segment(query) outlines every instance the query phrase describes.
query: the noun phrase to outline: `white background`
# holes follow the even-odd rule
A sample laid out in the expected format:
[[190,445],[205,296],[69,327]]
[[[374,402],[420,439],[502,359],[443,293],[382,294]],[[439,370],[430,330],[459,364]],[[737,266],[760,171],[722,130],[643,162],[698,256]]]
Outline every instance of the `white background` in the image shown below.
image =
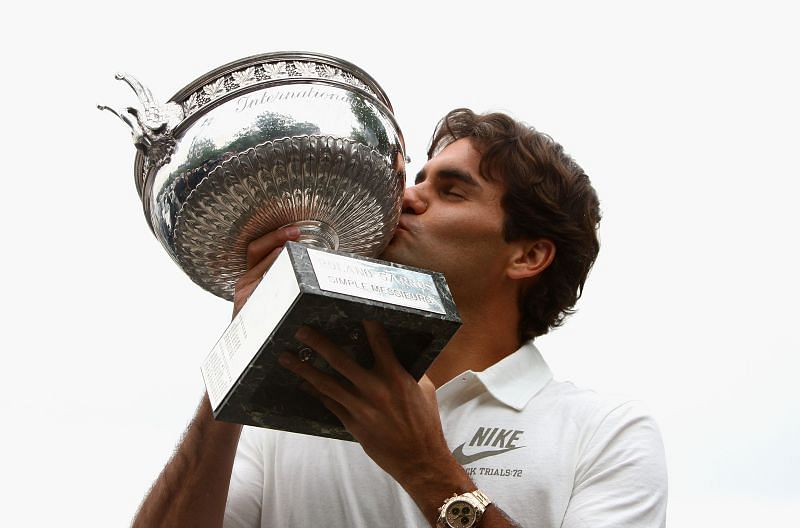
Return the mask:
[[387,3],[305,1],[236,3],[169,2],[25,4],[5,8],[2,33],[3,278],[0,482],[3,526],[125,526],[178,440],[202,394],[199,363],[227,324],[231,306],[194,286],[171,261],[147,228],[132,178],[134,150],[125,126],[112,115],[94,109],[99,102],[120,107],[136,103],[133,92],[112,77],[119,69],[134,74],[164,101],[193,78],[226,62],[254,53],[291,49],[319,51],[351,60],[375,76],[390,96],[413,158],[410,175],[420,169],[433,124],[452,107],[507,111],[557,138],[591,176],[603,203],[602,250],[576,317],[539,344],[557,377],[602,391],[628,394],[646,401],[662,427],[670,474],[669,525],[745,527],[793,524],[800,515],[797,447],[800,443],[798,297],[797,149],[799,142],[798,19],[788,2],[575,2]]

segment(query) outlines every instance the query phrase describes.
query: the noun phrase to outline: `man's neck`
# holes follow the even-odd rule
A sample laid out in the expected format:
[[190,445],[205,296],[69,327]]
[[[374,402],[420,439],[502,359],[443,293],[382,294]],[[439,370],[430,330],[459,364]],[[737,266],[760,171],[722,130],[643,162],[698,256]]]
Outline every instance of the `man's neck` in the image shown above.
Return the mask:
[[[491,308],[485,304],[480,313],[461,312],[463,324],[428,369],[426,374],[437,388],[461,373],[470,370],[477,372],[484,370],[517,350],[520,345],[518,337],[518,314],[515,306],[509,312],[501,307]],[[508,313],[508,317],[498,317],[498,314]]]

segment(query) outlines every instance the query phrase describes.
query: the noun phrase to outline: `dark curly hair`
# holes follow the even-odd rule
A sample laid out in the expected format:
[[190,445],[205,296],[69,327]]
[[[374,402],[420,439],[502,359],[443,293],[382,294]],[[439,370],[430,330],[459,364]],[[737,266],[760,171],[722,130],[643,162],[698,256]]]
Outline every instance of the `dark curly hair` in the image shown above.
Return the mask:
[[566,316],[574,313],[574,305],[581,296],[586,279],[599,251],[597,230],[601,217],[598,197],[588,177],[577,163],[550,137],[502,113],[477,114],[466,108],[459,108],[448,113],[437,125],[428,152],[428,160],[456,139],[469,138],[481,154],[480,174],[487,180],[501,182],[504,187],[502,205],[505,215],[503,234],[506,241],[548,239],[556,246],[554,261],[520,297],[519,337],[522,342],[544,334],[563,323]]

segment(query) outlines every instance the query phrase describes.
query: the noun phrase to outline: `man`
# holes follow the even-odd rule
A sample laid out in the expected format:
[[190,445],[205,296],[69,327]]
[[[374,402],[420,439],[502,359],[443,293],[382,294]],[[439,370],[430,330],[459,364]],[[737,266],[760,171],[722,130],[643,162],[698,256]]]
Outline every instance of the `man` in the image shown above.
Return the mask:
[[[596,231],[600,216],[597,197],[586,175],[554,140],[501,114],[477,115],[463,108],[447,114],[435,132],[426,165],[405,194],[400,226],[382,258],[445,273],[464,323],[418,384],[398,365],[379,322],[363,322],[376,359],[374,369],[364,370],[313,328],[302,328],[296,337],[321,355],[350,382],[343,383],[284,353],[280,362],[303,379],[305,387],[341,419],[359,443],[339,441],[215,422],[205,398],[182,443],[145,500],[134,526],[157,526],[406,526],[657,527],[665,525],[666,479],[662,442],[654,422],[631,402],[606,399],[554,379],[531,340],[563,322],[580,295],[599,248]],[[240,309],[286,241],[297,238],[298,232],[288,229],[269,233],[248,246],[248,271],[237,284],[233,313]]]

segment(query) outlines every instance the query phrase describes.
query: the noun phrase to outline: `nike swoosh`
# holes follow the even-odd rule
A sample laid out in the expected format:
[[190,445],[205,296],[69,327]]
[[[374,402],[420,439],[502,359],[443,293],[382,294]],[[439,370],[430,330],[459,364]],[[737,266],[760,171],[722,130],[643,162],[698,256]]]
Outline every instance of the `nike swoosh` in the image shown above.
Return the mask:
[[470,455],[463,454],[463,448],[465,444],[461,444],[451,452],[460,465],[466,465],[481,459],[497,455],[518,449],[525,446],[520,446],[507,448],[496,450],[478,452]]

